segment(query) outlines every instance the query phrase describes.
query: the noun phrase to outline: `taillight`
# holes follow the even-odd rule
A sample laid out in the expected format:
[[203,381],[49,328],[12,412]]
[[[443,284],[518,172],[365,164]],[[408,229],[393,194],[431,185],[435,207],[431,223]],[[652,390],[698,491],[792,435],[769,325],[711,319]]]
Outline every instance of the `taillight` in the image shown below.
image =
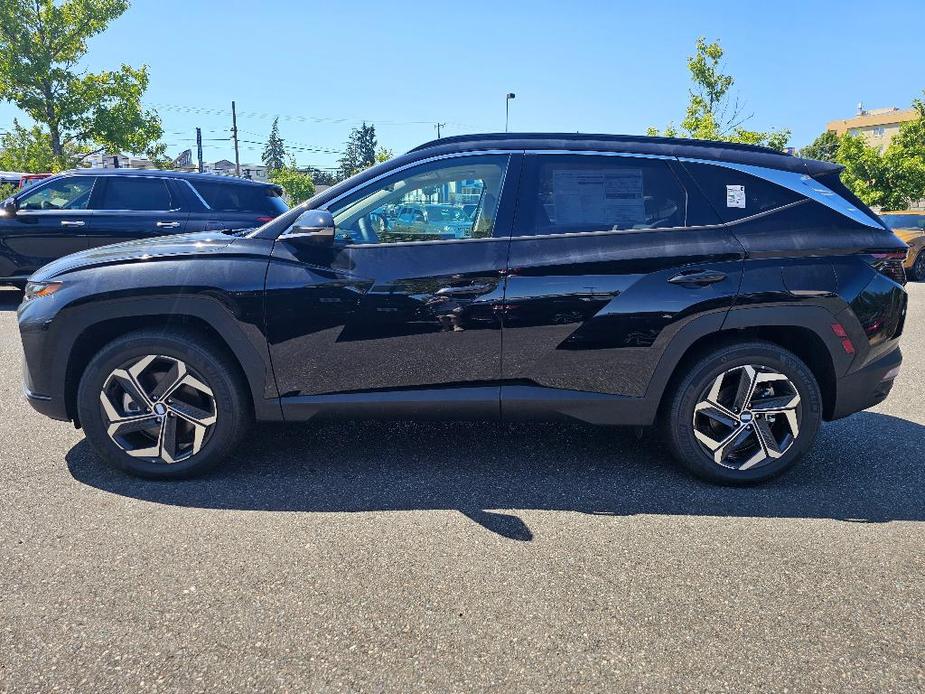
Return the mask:
[[895,251],[897,252],[877,253],[871,255],[871,266],[886,277],[901,285],[905,285],[907,280],[903,264],[906,258],[906,251]]
[[264,224],[273,220],[276,217],[270,216],[261,216],[256,218],[256,222],[260,224]]

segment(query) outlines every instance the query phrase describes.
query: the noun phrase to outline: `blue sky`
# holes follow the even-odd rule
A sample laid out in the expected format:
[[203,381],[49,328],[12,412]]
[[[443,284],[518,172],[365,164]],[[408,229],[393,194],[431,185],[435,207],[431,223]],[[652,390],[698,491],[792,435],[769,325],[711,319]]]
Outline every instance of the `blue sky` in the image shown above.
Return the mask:
[[[735,92],[752,117],[750,128],[789,127],[796,147],[810,142],[831,119],[852,116],[859,100],[867,107],[906,106],[925,89],[925,53],[922,49],[925,4],[920,0],[901,0],[883,5],[867,2],[751,2],[747,1],[521,2],[502,0],[428,3],[388,2],[321,3],[289,0],[136,0],[132,8],[92,42],[85,66],[94,70],[124,63],[149,66],[151,82],[145,101],[160,112],[171,154],[193,146],[194,127],[203,127],[206,160],[233,156],[227,140],[232,98],[237,101],[241,138],[258,144],[244,144],[242,162],[257,161],[274,116],[280,115],[283,138],[304,150],[296,152],[299,163],[333,167],[337,153],[306,151],[311,147],[339,151],[349,129],[364,119],[376,124],[379,142],[399,153],[435,136],[433,122],[445,122],[444,134],[504,130],[504,94],[517,93],[511,105],[511,130],[643,133],[647,127],[682,119],[689,82],[685,61],[699,35],[719,39],[726,50],[725,67],[736,79]],[[8,104],[0,104],[0,129],[18,113]]]

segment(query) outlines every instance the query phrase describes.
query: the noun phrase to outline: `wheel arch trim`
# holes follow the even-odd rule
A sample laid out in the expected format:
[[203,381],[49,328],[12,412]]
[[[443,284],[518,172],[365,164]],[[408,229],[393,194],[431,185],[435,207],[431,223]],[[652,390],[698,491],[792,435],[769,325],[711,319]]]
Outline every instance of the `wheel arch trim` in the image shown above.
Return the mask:
[[252,325],[254,334],[250,337],[245,333],[244,324],[216,299],[202,296],[180,297],[179,296],[122,299],[94,302],[60,317],[60,325],[56,325],[57,345],[49,365],[54,373],[48,381],[62,384],[62,399],[67,410],[68,419],[76,419],[76,387],[79,380],[80,354],[74,350],[93,333],[108,325],[105,332],[111,339],[139,328],[160,327],[182,327],[196,329],[206,325],[212,334],[208,338],[218,341],[237,362],[248,386],[256,418],[277,421],[282,419],[277,390],[265,338],[259,326]]

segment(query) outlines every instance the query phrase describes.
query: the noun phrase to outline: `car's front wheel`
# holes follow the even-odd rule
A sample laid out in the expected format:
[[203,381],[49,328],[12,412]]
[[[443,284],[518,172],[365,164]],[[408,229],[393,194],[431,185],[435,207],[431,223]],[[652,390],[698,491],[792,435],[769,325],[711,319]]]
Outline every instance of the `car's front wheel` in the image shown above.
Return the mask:
[[694,363],[673,393],[667,413],[667,439],[674,456],[693,473],[710,481],[729,484],[745,484],[763,481],[781,473],[797,462],[811,446],[821,422],[822,410],[820,389],[812,372],[796,355],[772,343],[754,341],[732,345],[704,356]]
[[90,443],[106,462],[129,473],[152,478],[179,478],[199,474],[221,462],[233,448],[251,419],[242,381],[228,356],[193,332],[178,331],[139,331],[118,338],[101,350],[89,363],[79,384],[77,401],[80,420]]

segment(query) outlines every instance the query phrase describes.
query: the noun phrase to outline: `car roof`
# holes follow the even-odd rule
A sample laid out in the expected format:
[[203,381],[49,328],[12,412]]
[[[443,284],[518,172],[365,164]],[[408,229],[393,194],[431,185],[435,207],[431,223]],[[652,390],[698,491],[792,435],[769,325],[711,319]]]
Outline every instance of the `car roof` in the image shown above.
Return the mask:
[[837,164],[796,157],[768,147],[718,141],[681,138],[610,134],[556,133],[484,133],[478,134],[453,136],[430,141],[412,149],[409,154],[432,150],[435,155],[452,152],[499,149],[506,150],[549,150],[614,152],[711,160],[766,167],[809,174],[813,176],[840,171],[843,167]]
[[257,186],[275,188],[280,188],[274,183],[256,181],[230,176],[192,172],[184,172],[154,169],[104,168],[80,168],[65,171],[60,173],[70,175],[120,176],[163,177],[207,182]]

